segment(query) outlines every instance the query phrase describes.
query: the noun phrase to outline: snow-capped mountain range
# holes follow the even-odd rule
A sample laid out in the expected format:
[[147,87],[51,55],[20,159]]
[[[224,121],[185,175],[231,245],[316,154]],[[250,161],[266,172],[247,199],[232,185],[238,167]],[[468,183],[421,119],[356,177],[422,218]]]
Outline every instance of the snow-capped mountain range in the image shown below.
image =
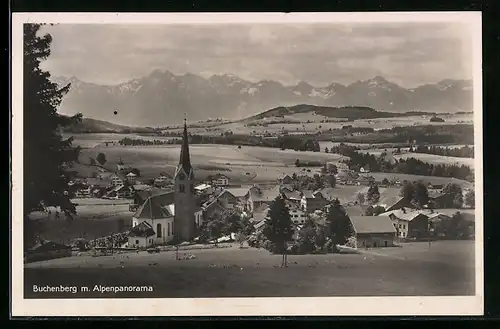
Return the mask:
[[357,81],[348,85],[333,83],[324,87],[316,87],[303,81],[294,86],[287,86],[275,81],[265,80],[257,82],[248,81],[231,74],[215,75],[207,79],[193,74],[175,75],[168,71],[155,70],[148,76],[117,85],[99,85],[81,81],[76,78],[54,77],[53,81],[61,85],[71,84],[70,90],[63,100],[60,110],[62,114],[74,114],[80,112],[86,117],[132,126],[158,126],[179,123],[186,112],[190,121],[214,118],[241,119],[275,107],[308,104],[322,106],[367,106],[381,111],[396,112],[418,111],[433,112],[472,111],[472,80],[444,80],[435,84],[426,84],[413,89],[406,89],[379,76],[363,81]]

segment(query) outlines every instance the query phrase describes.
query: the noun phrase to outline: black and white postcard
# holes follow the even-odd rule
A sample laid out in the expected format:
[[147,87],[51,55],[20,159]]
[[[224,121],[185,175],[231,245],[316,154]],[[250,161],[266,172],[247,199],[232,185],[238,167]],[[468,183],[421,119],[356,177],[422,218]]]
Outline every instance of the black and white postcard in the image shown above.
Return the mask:
[[379,13],[137,14],[54,14],[15,13],[12,26],[12,316],[149,316],[454,315],[483,315],[483,226],[481,14],[477,12]]

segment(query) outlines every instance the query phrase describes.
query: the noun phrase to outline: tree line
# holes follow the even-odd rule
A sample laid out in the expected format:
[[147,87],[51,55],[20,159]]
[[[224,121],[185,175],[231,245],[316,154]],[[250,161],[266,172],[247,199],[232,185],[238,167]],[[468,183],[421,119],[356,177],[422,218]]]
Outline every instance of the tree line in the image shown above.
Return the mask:
[[410,148],[410,152],[430,154],[444,156],[456,157],[467,158],[474,158],[474,147],[465,146],[458,148],[452,148],[436,146],[431,146],[419,145],[413,148]]

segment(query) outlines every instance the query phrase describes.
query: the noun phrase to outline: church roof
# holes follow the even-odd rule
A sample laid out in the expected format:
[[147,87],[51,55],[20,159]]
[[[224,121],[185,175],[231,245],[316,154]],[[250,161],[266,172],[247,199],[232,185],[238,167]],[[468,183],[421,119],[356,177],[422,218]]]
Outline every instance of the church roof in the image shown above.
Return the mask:
[[154,195],[147,198],[145,202],[139,207],[134,215],[135,218],[152,219],[162,218],[166,218],[171,217],[175,215],[175,209],[174,204],[175,200],[175,196],[174,192],[166,192],[166,193]]
[[187,130],[187,126],[186,119],[184,123],[183,137],[180,155],[179,164],[177,170],[178,171],[182,168],[187,175],[193,175],[193,170],[190,159],[189,146],[188,134]]
[[143,237],[147,238],[151,236],[155,235],[155,233],[153,229],[150,225],[150,224],[144,221],[133,227],[130,231],[129,236],[134,237]]

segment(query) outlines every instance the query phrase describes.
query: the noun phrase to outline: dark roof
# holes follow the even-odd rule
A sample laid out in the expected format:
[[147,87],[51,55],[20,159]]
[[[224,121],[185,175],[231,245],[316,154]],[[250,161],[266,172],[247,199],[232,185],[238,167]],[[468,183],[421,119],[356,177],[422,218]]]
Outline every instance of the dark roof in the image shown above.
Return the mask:
[[354,229],[357,234],[376,233],[395,233],[396,231],[391,220],[388,216],[351,216],[349,217]]
[[162,218],[170,217],[175,215],[175,206],[174,208],[175,195],[173,191],[159,194],[146,198],[148,199],[139,207],[134,215],[135,218],[145,218],[149,219]]
[[141,204],[145,202],[149,197],[153,196],[166,194],[171,193],[173,193],[173,189],[162,189],[154,187],[152,187],[139,191],[136,192],[137,204]]
[[310,198],[314,198],[313,192],[315,191],[311,190],[303,190],[302,192],[302,196],[303,196],[309,199]]
[[288,199],[295,199],[299,200],[301,199],[300,192],[296,191],[291,192],[286,190],[281,193]]
[[193,170],[190,159],[189,146],[187,127],[187,125],[186,121],[184,122],[183,137],[178,168],[178,169],[182,168],[187,175],[193,177]]
[[30,248],[30,252],[42,252],[47,251],[64,250],[71,249],[71,247],[66,245],[50,241],[44,241],[43,243],[39,243],[34,246]]
[[143,221],[131,229],[129,235],[131,237],[144,237],[146,238],[155,235],[155,232],[151,226],[145,221]]

